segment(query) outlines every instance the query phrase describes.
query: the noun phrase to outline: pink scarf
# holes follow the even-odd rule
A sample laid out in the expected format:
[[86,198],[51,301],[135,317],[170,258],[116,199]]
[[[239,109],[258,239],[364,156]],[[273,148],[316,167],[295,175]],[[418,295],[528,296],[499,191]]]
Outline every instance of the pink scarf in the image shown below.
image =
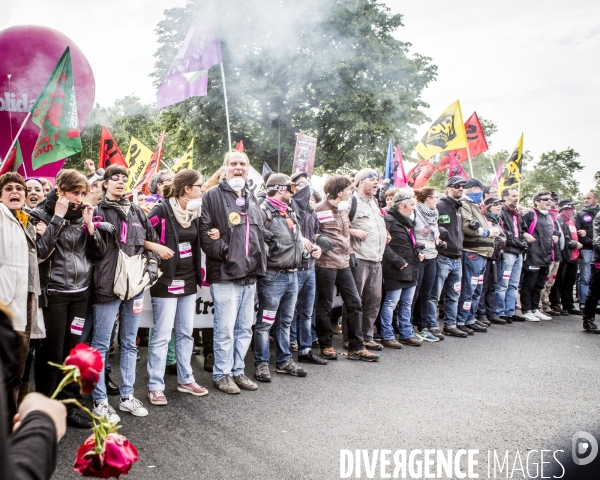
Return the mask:
[[289,205],[284,202],[278,200],[273,197],[267,197],[267,201],[268,201],[279,211],[281,215],[286,215],[288,211]]

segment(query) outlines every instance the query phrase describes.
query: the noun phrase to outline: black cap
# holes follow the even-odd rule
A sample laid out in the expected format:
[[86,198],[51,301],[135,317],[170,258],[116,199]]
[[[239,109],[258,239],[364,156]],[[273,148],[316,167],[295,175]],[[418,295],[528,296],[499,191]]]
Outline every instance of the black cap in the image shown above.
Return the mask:
[[470,178],[469,180],[468,178],[465,188],[467,189],[475,187],[478,187],[482,189],[484,188],[484,184],[479,180],[475,178]]
[[573,207],[574,207],[576,203],[574,200],[570,199],[564,199],[559,201],[559,209],[562,209],[570,206]]
[[465,179],[461,176],[451,176],[447,181],[445,185],[447,187],[460,183],[466,183],[467,180]]
[[308,174],[305,172],[297,172],[291,176],[291,180],[292,182],[296,182],[296,180],[302,177],[306,177],[304,178],[308,179]]
[[505,203],[505,200],[502,199],[498,197],[490,197],[484,201],[484,205],[487,206],[488,206],[494,203]]

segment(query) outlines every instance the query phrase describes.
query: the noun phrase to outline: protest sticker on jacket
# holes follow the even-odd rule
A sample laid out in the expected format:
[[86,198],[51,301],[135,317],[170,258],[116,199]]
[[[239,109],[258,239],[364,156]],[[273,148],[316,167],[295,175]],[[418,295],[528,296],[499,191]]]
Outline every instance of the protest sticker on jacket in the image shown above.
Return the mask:
[[317,142],[316,138],[301,134],[297,135],[292,174],[303,172],[307,173],[309,177],[312,175],[316,152]]

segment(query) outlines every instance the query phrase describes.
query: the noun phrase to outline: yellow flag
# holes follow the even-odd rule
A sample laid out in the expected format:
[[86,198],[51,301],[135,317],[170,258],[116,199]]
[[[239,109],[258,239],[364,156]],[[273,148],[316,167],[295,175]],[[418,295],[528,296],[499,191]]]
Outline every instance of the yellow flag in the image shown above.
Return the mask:
[[508,161],[505,169],[502,174],[498,189],[499,192],[508,187],[513,187],[521,183],[521,172],[523,149],[524,134],[522,134],[517,144]]
[[127,191],[131,191],[136,184],[137,180],[144,171],[152,156],[154,153],[138,140],[134,137],[132,137],[130,143],[125,159],[129,166],[129,179],[127,187]]
[[444,111],[432,124],[416,147],[419,154],[426,160],[435,154],[445,151],[453,150],[467,147],[467,139],[459,101],[457,100]]
[[174,175],[183,169],[191,169],[193,165],[193,138],[191,142],[184,155],[171,167],[171,171]]

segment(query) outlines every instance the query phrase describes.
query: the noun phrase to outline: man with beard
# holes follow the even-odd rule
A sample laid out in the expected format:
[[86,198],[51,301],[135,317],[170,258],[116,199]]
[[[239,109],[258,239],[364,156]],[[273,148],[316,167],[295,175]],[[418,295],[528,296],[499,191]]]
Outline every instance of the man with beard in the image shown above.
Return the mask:
[[501,262],[499,266],[503,274],[496,287],[495,304],[497,317],[507,321],[525,321],[524,317],[515,314],[518,287],[520,280],[524,254],[527,250],[527,243],[522,235],[522,220],[517,208],[517,203],[519,198],[518,191],[514,188],[505,188],[502,192],[502,198],[505,202],[501,211],[501,215],[507,240]]
[[[382,267],[381,263],[388,238],[384,217],[376,199],[379,177],[375,170],[367,168],[359,171],[355,176],[356,189],[351,198],[350,220],[351,224],[350,232],[353,248],[357,263],[356,267],[352,271],[358,293],[361,298],[363,312],[362,321],[362,329],[364,344],[367,349],[379,351],[383,349],[382,345],[374,341],[373,336],[374,325],[380,309],[382,293]],[[342,318],[342,324],[344,335],[344,341],[348,341],[347,324],[347,314]]]
[[435,282],[429,298],[429,307],[427,319],[429,325],[433,325],[437,320],[436,316],[439,299],[443,291],[445,291],[444,304],[444,326],[443,333],[450,336],[466,338],[469,334],[457,328],[457,314],[458,302],[461,290],[462,268],[461,260],[464,236],[462,228],[461,199],[466,183],[465,179],[460,176],[454,176],[446,181],[446,195],[441,196],[436,207],[439,213],[438,224],[440,232],[440,237],[445,243],[437,246],[438,253],[437,260],[437,270]]
[[267,196],[261,207],[263,213],[264,237],[268,247],[266,275],[258,280],[257,288],[258,292],[259,306],[254,332],[255,374],[256,379],[262,382],[271,382],[269,369],[269,332],[273,327],[276,353],[276,372],[304,378],[308,373],[293,362],[290,350],[290,329],[296,303],[298,288],[297,272],[303,261],[304,242],[296,216],[289,206],[295,186],[287,175],[275,173],[266,182]]
[[[206,255],[206,281],[211,284],[211,293],[214,303],[214,356],[213,379],[215,387],[227,394],[239,394],[241,389],[256,390],[258,386],[244,375],[244,359],[251,342],[257,277],[265,275],[267,264],[262,215],[257,199],[247,187],[246,183],[249,167],[249,159],[245,153],[233,151],[226,154],[224,160],[224,174],[219,184],[208,190],[204,196],[200,225],[201,245]],[[220,231],[220,238],[211,238],[209,233],[214,227]]]

